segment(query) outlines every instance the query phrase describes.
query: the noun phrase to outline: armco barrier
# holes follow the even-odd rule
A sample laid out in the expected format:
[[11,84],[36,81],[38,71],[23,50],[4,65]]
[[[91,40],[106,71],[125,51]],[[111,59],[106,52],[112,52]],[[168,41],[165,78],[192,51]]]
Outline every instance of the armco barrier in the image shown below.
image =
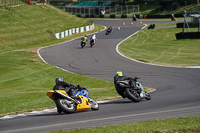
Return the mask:
[[182,39],[200,39],[200,32],[179,32],[181,33],[176,33],[176,38],[177,40]]
[[[96,15],[82,15],[78,14],[75,16],[85,18],[132,18],[133,16],[134,15],[130,15],[122,14],[123,15],[112,14]],[[171,19],[171,14],[167,14],[153,15],[147,15],[137,14],[136,17],[142,19],[144,18],[145,19],[163,18],[167,18]],[[174,14],[174,16],[178,18],[179,17],[183,17],[183,14],[181,13],[177,14]]]
[[[161,14],[159,15],[144,15],[146,19],[150,19],[159,18],[171,18],[171,14]],[[182,17],[183,17],[183,14],[181,13],[177,14],[174,14],[175,18]]]
[[94,22],[92,25],[88,26],[81,27],[77,28],[70,29],[65,31],[53,34],[53,36],[54,36],[58,39],[65,38],[63,37],[69,36],[76,33],[86,32],[87,31],[95,29],[94,28]]
[[[112,14],[98,15],[83,15],[77,14],[79,15],[75,15],[78,17],[87,18],[131,18],[134,16],[132,15],[128,15],[124,14],[120,15]],[[137,18],[140,18],[138,17],[142,18],[140,16],[144,16],[142,15],[136,15]]]

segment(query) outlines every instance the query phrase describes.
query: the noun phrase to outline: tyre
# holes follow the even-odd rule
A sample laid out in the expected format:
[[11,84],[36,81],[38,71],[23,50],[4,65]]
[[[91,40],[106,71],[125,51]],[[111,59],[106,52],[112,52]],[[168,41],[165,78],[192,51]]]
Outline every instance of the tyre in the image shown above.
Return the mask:
[[90,45],[90,47],[93,47],[94,43],[93,45],[93,41]]
[[148,100],[151,100],[151,98],[150,94],[145,91],[146,98],[144,99]]
[[139,102],[141,99],[140,95],[138,94],[137,90],[132,89],[130,88],[126,88],[125,91],[127,98],[128,98],[134,102]]
[[75,108],[74,103],[73,103],[70,101],[66,99],[58,99],[56,102],[57,107],[59,110],[60,111],[61,110],[65,113],[74,113],[75,112]]
[[81,43],[81,47],[82,49],[85,45],[85,43]]
[[99,106],[97,102],[90,98],[88,98],[88,100],[92,110],[98,110],[99,108]]
[[62,109],[60,108],[61,107],[56,104],[57,110],[58,113],[62,113]]

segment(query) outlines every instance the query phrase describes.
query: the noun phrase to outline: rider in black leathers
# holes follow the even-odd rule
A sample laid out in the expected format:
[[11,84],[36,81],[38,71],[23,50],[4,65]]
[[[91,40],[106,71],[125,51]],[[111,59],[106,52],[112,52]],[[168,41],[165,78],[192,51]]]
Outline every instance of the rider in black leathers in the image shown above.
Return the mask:
[[[76,85],[70,84],[64,81],[62,77],[57,77],[55,80],[56,84],[53,88],[53,90],[65,90],[67,94],[73,98],[77,98],[75,96],[75,89],[78,87]],[[67,87],[69,88],[66,88]]]
[[121,98],[126,98],[126,96],[124,92],[124,88],[123,88],[118,85],[118,81],[121,81],[133,79],[130,77],[124,76],[122,72],[121,71],[117,71],[114,77],[114,82],[117,93],[123,97]]

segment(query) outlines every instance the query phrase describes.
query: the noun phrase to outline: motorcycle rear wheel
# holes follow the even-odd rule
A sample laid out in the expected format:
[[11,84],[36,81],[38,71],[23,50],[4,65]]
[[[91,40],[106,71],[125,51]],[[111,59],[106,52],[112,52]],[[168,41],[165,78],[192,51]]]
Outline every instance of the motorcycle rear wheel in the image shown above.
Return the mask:
[[90,98],[88,98],[88,100],[92,110],[98,110],[99,108],[99,106],[97,102]]
[[138,94],[137,90],[132,89],[130,88],[126,88],[125,91],[127,98],[128,98],[134,102],[139,102],[141,99],[140,95]]
[[85,47],[85,43],[81,43],[81,48]]
[[93,47],[94,43],[92,42],[90,45],[90,47]]
[[68,113],[66,114],[70,113],[74,113],[75,112],[75,108],[74,103],[73,103],[70,101],[66,99],[58,99],[56,102],[57,107],[65,113]]

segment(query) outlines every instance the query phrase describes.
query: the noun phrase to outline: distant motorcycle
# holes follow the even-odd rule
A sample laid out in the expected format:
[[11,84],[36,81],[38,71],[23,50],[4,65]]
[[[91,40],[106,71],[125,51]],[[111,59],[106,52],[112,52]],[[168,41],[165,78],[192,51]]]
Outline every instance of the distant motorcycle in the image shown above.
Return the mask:
[[147,28],[150,29],[154,29],[155,27],[155,23],[151,23],[151,25]]
[[175,17],[171,17],[171,21],[175,21]]
[[83,40],[82,42],[81,40],[81,48],[85,47],[86,43],[87,42]]
[[90,47],[94,47],[93,46],[95,43],[94,39],[91,39],[90,43]]
[[109,27],[106,32],[106,35],[110,34],[112,31],[111,27],[110,29]]
[[134,102],[138,102],[142,99],[151,100],[151,97],[149,93],[145,91],[141,83],[140,83],[136,80],[140,78],[137,77],[133,78],[131,80],[119,81],[118,81],[117,85],[122,86],[119,88],[123,88],[124,91],[126,96],[128,96],[126,97]]
[[77,98],[74,99],[69,96],[66,92],[65,90],[51,90],[47,92],[47,96],[53,100],[56,104],[58,112],[59,113],[63,112],[68,114],[69,113],[74,113],[76,111],[86,111],[90,109],[94,110],[98,110],[99,108],[99,107],[98,103],[89,97],[89,93],[87,89],[83,87],[78,87],[78,90],[75,90],[75,94]]

